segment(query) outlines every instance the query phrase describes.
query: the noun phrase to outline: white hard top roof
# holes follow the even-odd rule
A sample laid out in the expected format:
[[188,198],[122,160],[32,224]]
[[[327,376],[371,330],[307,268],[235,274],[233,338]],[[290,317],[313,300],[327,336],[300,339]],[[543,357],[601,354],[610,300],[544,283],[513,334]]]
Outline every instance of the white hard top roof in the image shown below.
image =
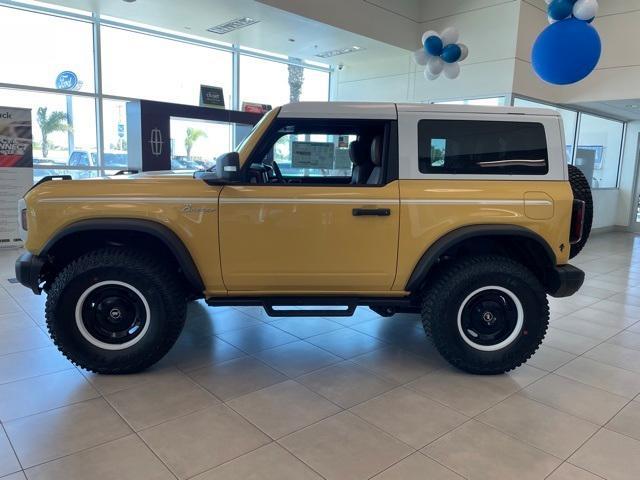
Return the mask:
[[544,116],[560,116],[556,109],[509,107],[475,106],[471,105],[450,105],[421,103],[411,104],[352,102],[301,102],[288,104],[281,107],[279,116],[286,118],[316,118],[331,117],[335,118],[388,119],[396,119],[398,112],[466,113],[505,114],[514,114]]

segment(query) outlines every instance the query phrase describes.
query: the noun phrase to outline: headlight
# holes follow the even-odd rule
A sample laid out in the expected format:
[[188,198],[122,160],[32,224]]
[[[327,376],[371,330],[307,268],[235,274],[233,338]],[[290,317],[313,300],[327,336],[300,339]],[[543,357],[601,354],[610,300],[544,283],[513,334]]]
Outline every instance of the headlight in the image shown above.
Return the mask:
[[28,211],[26,203],[24,199],[20,199],[18,203],[18,228],[21,240],[25,243],[27,238],[28,222]]
[[28,230],[28,221],[27,210],[28,209],[24,208],[21,211],[20,216],[21,228],[26,231]]

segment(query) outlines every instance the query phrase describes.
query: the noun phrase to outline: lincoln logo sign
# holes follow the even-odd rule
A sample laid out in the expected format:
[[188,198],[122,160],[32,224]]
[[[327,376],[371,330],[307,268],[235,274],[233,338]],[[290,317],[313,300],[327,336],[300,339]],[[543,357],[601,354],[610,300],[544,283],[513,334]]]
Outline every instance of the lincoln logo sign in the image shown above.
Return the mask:
[[152,155],[156,156],[160,156],[162,153],[162,147],[163,145],[162,132],[157,128],[152,129],[149,142],[151,147],[151,151]]

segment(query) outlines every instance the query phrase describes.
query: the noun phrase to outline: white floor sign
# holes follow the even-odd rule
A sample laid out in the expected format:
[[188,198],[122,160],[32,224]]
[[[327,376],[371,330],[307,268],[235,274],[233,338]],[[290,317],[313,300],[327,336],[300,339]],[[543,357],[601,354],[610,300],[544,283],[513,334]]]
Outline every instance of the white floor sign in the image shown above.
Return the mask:
[[18,201],[33,184],[33,169],[32,146],[31,111],[27,109],[0,107],[0,248],[21,246],[21,241],[19,237],[17,205]]

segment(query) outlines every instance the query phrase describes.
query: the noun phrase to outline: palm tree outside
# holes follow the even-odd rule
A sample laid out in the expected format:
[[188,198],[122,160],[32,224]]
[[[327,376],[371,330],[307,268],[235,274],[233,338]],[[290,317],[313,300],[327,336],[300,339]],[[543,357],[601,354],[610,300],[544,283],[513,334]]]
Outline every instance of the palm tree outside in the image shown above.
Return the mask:
[[[300,99],[304,82],[304,68],[298,64],[288,64],[288,81],[290,93],[290,102],[295,103],[300,102]],[[302,60],[297,58],[291,58],[292,61],[297,62],[302,62]]]
[[189,127],[186,132],[186,135],[184,143],[188,160],[191,161],[191,152],[193,147],[197,141],[201,138],[207,138],[207,134],[203,130]]
[[37,111],[37,122],[40,128],[42,136],[42,154],[45,159],[48,156],[50,143],[49,145],[48,135],[57,132],[69,131],[69,126],[67,123],[67,115],[61,111],[55,111],[48,115],[47,112],[47,107],[39,107]]

